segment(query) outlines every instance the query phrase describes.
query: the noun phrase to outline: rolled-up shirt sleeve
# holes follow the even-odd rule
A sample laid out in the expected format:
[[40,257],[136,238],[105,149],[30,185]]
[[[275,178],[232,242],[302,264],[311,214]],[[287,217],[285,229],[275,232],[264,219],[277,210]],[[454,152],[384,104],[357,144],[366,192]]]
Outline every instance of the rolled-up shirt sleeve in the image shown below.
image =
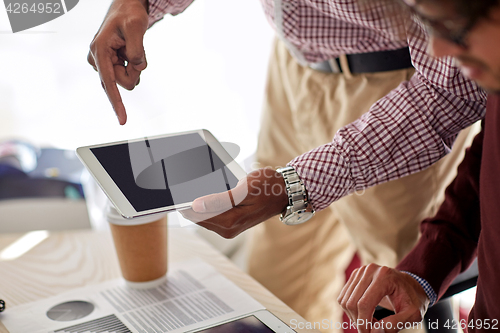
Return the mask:
[[426,54],[427,44],[424,37],[414,34],[409,40],[412,59],[416,72],[410,81],[405,82],[372,106],[369,111],[357,120],[339,130],[331,142],[295,158],[288,164],[294,167],[306,186],[310,201],[316,210],[324,209],[333,202],[351,193],[423,170],[439,160],[449,152],[458,132],[485,117],[486,93],[473,82],[463,77],[450,58],[437,60]]
[[445,200],[434,217],[424,220],[421,226],[421,238],[412,251],[397,265],[396,269],[409,272],[427,281],[432,287],[439,299],[446,291],[458,274],[467,270],[473,262],[477,255],[477,248],[481,231],[481,211],[479,195],[480,174],[482,158],[484,132],[480,132],[475,138],[471,146],[467,151],[463,161],[458,168],[457,178],[447,187]]
[[163,18],[167,14],[176,15],[184,11],[194,0],[149,0],[149,23],[148,27],[151,27],[155,23]]

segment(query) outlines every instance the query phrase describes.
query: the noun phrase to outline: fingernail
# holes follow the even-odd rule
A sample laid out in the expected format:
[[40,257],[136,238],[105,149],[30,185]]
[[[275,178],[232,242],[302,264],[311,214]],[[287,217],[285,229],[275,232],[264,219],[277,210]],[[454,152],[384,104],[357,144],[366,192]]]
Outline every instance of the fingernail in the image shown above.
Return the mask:
[[193,202],[192,207],[193,211],[200,213],[202,213],[206,212],[206,209],[205,204],[203,200],[198,200]]

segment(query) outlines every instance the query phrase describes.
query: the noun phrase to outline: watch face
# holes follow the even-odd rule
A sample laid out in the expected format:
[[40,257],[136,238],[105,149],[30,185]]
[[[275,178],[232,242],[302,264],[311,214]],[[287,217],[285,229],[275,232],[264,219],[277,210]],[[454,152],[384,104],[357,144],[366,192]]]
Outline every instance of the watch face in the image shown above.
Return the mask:
[[311,212],[296,212],[288,216],[283,219],[283,222],[288,225],[297,225],[305,222],[309,220],[315,214]]

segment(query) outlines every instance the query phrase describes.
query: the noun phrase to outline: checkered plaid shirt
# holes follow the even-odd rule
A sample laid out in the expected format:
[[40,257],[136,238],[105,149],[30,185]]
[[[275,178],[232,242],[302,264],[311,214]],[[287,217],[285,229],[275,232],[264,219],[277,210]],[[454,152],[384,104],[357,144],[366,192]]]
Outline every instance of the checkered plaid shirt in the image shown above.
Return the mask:
[[[459,131],[484,117],[486,93],[471,81],[464,78],[449,58],[435,59],[426,54],[427,42],[425,33],[419,24],[413,21],[405,21],[388,5],[382,2],[351,0],[261,0],[266,16],[278,35],[302,64],[326,60],[340,55],[399,49],[409,45],[412,61],[417,72],[410,81],[404,83],[373,105],[369,111],[356,121],[340,129],[330,143],[319,147],[292,160],[289,164],[295,168],[306,186],[310,200],[316,210],[324,209],[334,201],[355,191],[361,191],[368,187],[420,171],[433,164],[448,153]],[[168,13],[175,15],[186,9],[193,0],[150,0],[150,26]]]

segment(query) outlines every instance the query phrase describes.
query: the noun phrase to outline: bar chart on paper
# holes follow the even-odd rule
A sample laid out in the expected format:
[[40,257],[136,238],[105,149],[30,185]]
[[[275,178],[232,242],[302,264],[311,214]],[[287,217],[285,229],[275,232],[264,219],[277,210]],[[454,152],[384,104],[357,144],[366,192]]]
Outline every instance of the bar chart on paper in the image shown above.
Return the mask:
[[52,332],[56,333],[132,333],[114,314],[108,316],[83,323],[65,328],[54,331]]

